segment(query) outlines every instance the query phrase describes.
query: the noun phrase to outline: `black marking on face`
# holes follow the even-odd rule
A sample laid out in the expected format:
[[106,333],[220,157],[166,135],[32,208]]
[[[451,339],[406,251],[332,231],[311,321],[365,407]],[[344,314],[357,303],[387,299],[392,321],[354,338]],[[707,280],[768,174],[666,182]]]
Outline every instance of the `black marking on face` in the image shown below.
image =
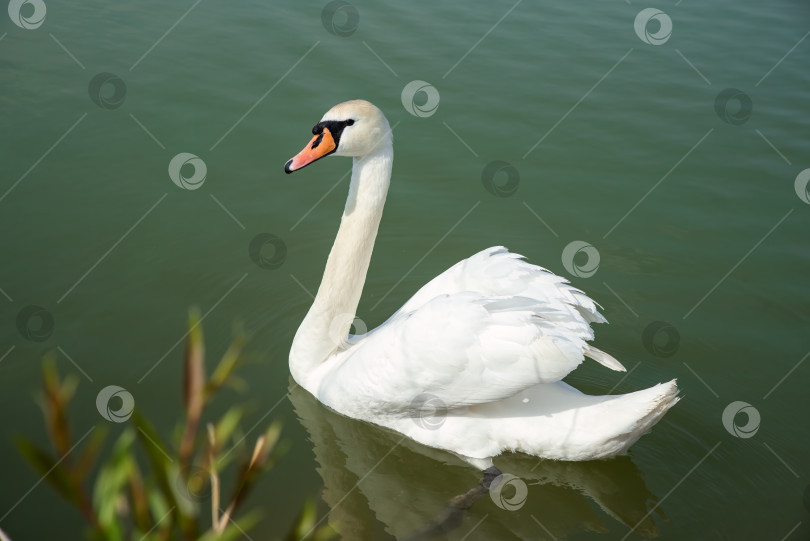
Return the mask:
[[330,131],[333,140],[335,144],[335,149],[330,154],[335,152],[339,146],[340,138],[345,127],[353,125],[356,122],[352,118],[344,121],[322,121],[315,125],[312,130],[313,135],[318,135],[319,137],[313,141],[311,148],[314,149],[320,144],[323,138],[323,129],[326,128]]

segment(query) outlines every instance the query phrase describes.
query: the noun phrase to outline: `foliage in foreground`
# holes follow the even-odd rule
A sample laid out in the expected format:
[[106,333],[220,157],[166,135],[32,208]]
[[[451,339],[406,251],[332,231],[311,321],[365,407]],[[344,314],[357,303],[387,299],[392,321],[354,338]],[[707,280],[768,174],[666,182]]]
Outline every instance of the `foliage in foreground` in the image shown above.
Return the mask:
[[[280,423],[275,421],[257,438],[251,450],[238,426],[245,412],[241,406],[233,406],[216,422],[207,422],[203,431],[200,426],[205,407],[221,388],[238,384],[233,372],[239,364],[245,340],[242,334],[237,335],[211,375],[206,376],[204,346],[199,314],[193,310],[190,317],[184,362],[183,393],[184,419],[175,429],[174,445],[166,445],[150,422],[136,408],[106,459],[98,459],[108,432],[106,426],[96,427],[78,442],[74,442],[67,412],[77,386],[75,374],[60,379],[53,356],[46,359],[43,366],[43,391],[40,398],[52,452],[42,450],[26,438],[18,437],[15,442],[20,453],[59,495],[78,508],[89,525],[87,539],[119,541],[218,540],[236,540],[259,521],[259,509],[242,512],[242,505],[261,475],[273,467],[282,453],[278,444],[281,431]],[[316,528],[315,504],[309,501],[295,519],[285,539],[291,541],[305,538],[315,541],[331,539],[334,534],[328,527]],[[222,475],[232,462],[237,465],[228,471],[235,476],[226,495]],[[210,498],[210,518],[205,508]],[[87,479],[95,471],[95,480]]]

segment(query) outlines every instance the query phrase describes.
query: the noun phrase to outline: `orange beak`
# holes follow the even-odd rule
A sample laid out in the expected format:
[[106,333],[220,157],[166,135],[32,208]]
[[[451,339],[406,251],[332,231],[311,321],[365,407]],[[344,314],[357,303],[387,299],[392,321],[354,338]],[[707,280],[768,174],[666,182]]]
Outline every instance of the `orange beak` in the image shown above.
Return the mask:
[[336,150],[336,145],[329,129],[323,126],[321,133],[314,136],[310,142],[304,147],[305,148],[285,164],[285,172],[288,174],[298,170],[310,164],[319,159],[332,153]]

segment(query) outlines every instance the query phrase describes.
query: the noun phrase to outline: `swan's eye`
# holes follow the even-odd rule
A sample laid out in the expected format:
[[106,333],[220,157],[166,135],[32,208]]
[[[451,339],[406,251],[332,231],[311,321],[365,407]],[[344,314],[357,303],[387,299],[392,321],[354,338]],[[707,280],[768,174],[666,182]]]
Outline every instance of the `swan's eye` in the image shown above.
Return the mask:
[[355,122],[353,119],[349,119],[344,123],[348,126],[352,126]]

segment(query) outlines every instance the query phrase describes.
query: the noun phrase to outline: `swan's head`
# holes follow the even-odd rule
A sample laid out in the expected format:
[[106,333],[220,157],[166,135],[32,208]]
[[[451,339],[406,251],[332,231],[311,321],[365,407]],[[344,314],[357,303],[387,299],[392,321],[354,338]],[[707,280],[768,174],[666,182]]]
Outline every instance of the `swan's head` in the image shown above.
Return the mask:
[[285,172],[289,174],[300,169],[319,159],[329,155],[363,157],[392,143],[391,131],[387,120],[379,108],[364,100],[351,100],[332,107],[312,129],[313,137],[301,152],[285,163]]

